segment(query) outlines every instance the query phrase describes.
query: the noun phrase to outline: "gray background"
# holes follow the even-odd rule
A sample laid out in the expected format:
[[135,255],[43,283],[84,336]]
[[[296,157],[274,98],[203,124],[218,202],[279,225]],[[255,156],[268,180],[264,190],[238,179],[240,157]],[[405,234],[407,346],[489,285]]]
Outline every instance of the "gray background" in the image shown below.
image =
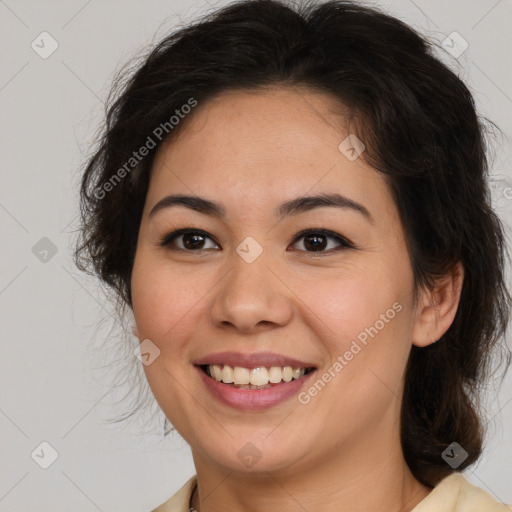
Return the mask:
[[[189,449],[178,434],[162,441],[161,416],[139,415],[140,420],[119,424],[107,420],[131,407],[123,398],[129,378],[117,382],[118,372],[127,361],[133,361],[134,338],[121,336],[117,324],[110,330],[112,311],[94,280],[80,273],[72,263],[70,252],[77,223],[77,185],[80,168],[90,150],[90,143],[102,117],[103,106],[113,75],[128,59],[144,51],[174,27],[227,2],[174,0],[122,1],[76,0],[58,1],[0,0],[0,36],[3,49],[0,68],[1,148],[0,218],[2,237],[0,277],[1,352],[0,365],[0,511],[147,511],[169,498],[194,472]],[[512,123],[512,73],[510,64],[512,5],[511,0],[462,1],[384,0],[376,3],[440,42],[455,30],[469,43],[465,52],[457,58],[442,50],[443,58],[471,86],[481,114],[495,121],[505,134],[497,139],[492,166],[494,203],[510,234],[512,211],[511,143]],[[512,503],[512,378],[509,372],[498,393],[498,382],[489,387],[487,406],[491,426],[485,454],[480,463],[465,472],[469,480],[494,495],[499,500]],[[60,45],[52,55],[43,59],[30,45],[45,30]],[[59,456],[46,470],[40,466],[52,453],[42,442],[48,442]],[[51,48],[49,39],[45,39],[45,51]]]

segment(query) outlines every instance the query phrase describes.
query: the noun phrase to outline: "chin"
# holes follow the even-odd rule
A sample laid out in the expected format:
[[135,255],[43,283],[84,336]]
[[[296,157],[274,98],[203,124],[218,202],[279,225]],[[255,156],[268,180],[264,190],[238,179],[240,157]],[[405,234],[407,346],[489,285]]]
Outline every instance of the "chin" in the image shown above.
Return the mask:
[[[290,437],[286,438],[276,436],[272,439],[265,439],[265,435],[257,434],[252,435],[248,433],[248,435],[240,435],[228,441],[224,439],[217,442],[212,440],[200,450],[215,464],[222,466],[227,470],[239,473],[268,475],[268,473],[285,472],[298,464],[306,458],[308,452],[304,448],[304,442],[294,441]],[[216,445],[218,449],[211,450]]]

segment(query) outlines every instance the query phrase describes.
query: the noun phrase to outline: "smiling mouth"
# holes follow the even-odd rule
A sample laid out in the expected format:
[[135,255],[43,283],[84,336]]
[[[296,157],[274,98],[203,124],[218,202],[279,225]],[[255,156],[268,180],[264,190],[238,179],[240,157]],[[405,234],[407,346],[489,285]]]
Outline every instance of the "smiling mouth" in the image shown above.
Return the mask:
[[304,377],[316,369],[313,367],[300,367],[282,366],[260,367],[249,369],[244,367],[214,364],[212,365],[200,365],[201,370],[209,377],[228,386],[243,389],[266,389],[304,378]]

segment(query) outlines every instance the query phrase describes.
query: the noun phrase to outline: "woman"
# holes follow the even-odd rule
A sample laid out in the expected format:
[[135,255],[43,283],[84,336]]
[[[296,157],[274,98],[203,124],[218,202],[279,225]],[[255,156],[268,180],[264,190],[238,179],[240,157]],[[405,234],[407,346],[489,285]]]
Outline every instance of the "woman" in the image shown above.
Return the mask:
[[490,207],[483,133],[469,89],[433,55],[430,45],[407,25],[378,11],[340,0],[294,7],[272,0],[235,3],[162,40],[128,81],[110,111],[101,144],[84,173],[82,187],[83,237],[76,254],[80,268],[92,268],[133,312],[145,374],[155,398],[168,420],[190,445],[197,474],[156,511],[278,510],[403,512],[512,510],[468,482],[460,472],[480,458],[484,423],[475,404],[489,369],[490,355],[507,326],[511,300],[504,281],[504,239],[501,223]]

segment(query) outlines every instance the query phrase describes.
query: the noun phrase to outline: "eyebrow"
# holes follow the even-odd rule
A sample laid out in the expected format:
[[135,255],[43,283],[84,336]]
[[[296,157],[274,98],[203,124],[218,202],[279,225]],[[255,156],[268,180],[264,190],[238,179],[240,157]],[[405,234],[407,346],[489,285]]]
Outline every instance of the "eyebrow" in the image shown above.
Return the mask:
[[[312,210],[319,207],[333,207],[352,210],[360,214],[370,222],[373,223],[374,219],[367,208],[359,203],[345,196],[336,193],[297,197],[282,204],[274,210],[274,214],[278,219]],[[206,215],[223,219],[226,217],[226,210],[219,203],[203,198],[197,196],[181,195],[170,195],[165,197],[153,206],[149,214],[150,218],[160,211],[175,206],[182,206]]]

